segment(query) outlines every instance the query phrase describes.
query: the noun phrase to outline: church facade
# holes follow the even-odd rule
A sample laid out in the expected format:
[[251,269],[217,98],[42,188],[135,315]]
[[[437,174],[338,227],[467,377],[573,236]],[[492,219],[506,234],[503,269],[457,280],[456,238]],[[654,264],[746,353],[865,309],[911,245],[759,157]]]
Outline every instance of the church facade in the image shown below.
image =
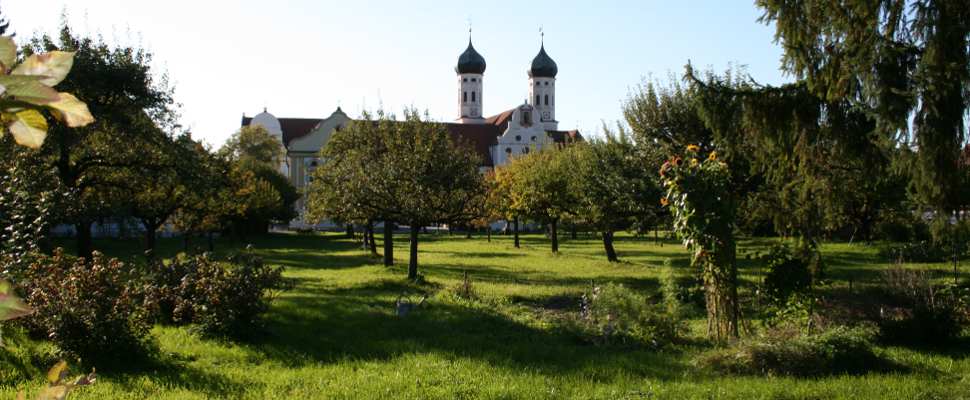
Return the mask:
[[[582,139],[577,130],[559,130],[556,118],[556,78],[559,67],[546,52],[542,44],[528,71],[528,101],[489,117],[484,117],[483,93],[486,64],[484,57],[477,52],[470,39],[467,48],[459,57],[455,69],[458,89],[457,98],[458,116],[455,121],[443,123],[452,137],[470,145],[480,157],[483,171],[506,164],[515,156]],[[339,129],[352,120],[340,107],[325,118],[278,118],[266,110],[252,117],[243,116],[241,126],[255,125],[262,126],[273,136],[279,139],[286,149],[286,156],[279,169],[299,189],[305,188],[313,171],[320,163],[319,154],[332,135],[339,134]]]

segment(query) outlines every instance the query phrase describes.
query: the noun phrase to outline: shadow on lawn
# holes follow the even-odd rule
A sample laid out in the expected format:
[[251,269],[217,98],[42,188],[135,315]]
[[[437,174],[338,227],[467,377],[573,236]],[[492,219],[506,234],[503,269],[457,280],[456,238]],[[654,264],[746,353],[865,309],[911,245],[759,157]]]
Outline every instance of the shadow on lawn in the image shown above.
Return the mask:
[[407,354],[436,353],[479,360],[495,366],[533,371],[553,375],[572,374],[594,375],[609,379],[632,373],[663,379],[678,377],[685,368],[673,354],[618,348],[595,347],[582,344],[572,336],[549,329],[539,329],[507,318],[484,305],[472,307],[431,300],[426,305],[404,318],[394,315],[395,300],[401,292],[414,293],[417,289],[412,285],[385,280],[355,287],[331,291],[324,295],[301,292],[286,296],[270,315],[271,325],[267,336],[249,346],[280,363],[291,365],[322,362],[331,363],[343,360],[387,360]]
[[125,388],[124,392],[133,393],[143,390],[144,378],[149,375],[154,384],[166,388],[179,388],[191,392],[204,394],[208,398],[240,398],[246,391],[254,391],[259,384],[254,381],[244,382],[231,379],[216,371],[208,371],[192,366],[188,363],[166,357],[161,360],[155,360],[130,366],[123,372],[111,372],[110,377],[113,382]]

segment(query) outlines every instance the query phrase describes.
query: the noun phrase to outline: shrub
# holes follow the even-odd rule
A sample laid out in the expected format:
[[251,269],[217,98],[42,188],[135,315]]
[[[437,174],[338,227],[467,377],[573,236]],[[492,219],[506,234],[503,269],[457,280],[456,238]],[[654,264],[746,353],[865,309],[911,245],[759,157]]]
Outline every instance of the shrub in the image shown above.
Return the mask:
[[249,254],[233,255],[225,262],[217,262],[204,254],[191,257],[181,255],[167,265],[160,263],[153,264],[152,274],[154,283],[148,290],[148,302],[160,320],[178,323],[195,323],[201,332],[206,335],[242,337],[252,333],[261,323],[261,315],[267,311],[274,291],[284,289],[289,286],[282,276],[283,267],[272,267],[265,265],[259,257]]
[[150,325],[147,312],[141,300],[142,293],[137,282],[137,273],[116,259],[107,259],[96,251],[90,261],[64,255],[62,249],[57,249],[52,256],[38,255],[29,266],[20,282],[27,304],[35,311],[23,320],[30,330],[52,340],[63,352],[86,359],[117,358],[118,354],[143,354],[148,350]]
[[697,364],[721,373],[754,375],[776,375],[806,377],[842,374],[860,374],[879,368],[884,364],[879,356],[873,351],[872,344],[873,333],[871,329],[836,327],[829,330],[814,334],[808,334],[796,329],[770,329],[756,336],[742,340],[729,347],[717,350],[701,355],[697,360]]
[[879,318],[880,335],[884,341],[895,343],[924,344],[936,344],[951,341],[958,338],[967,322],[967,290],[959,287],[938,287],[932,284],[927,272],[904,268],[897,265],[883,273],[883,279],[887,293],[897,306],[888,305],[881,308]]
[[885,259],[894,262],[941,262],[949,260],[952,256],[952,247],[947,245],[942,245],[936,242],[929,240],[914,241],[916,242],[898,243],[890,244],[880,249],[880,256]]
[[597,344],[645,343],[656,348],[664,347],[677,341],[681,338],[686,329],[677,305],[666,306],[666,302],[652,303],[645,297],[621,285],[609,284],[601,287],[594,287],[590,293],[584,294],[582,298],[579,325],[580,332],[587,338]]
[[675,301],[681,305],[690,305],[702,309],[706,307],[703,283],[702,271],[697,269],[692,269],[689,274],[678,273],[671,259],[666,259],[664,263],[665,270],[669,272],[663,277],[668,280],[662,281],[665,297],[669,293],[673,294],[673,298],[667,298],[667,301]]
[[780,245],[771,248],[767,254],[762,258],[766,263],[766,272],[763,284],[763,291],[768,300],[775,304],[785,304],[793,294],[802,294],[808,291],[812,282],[812,274],[804,260],[794,254],[788,246]]

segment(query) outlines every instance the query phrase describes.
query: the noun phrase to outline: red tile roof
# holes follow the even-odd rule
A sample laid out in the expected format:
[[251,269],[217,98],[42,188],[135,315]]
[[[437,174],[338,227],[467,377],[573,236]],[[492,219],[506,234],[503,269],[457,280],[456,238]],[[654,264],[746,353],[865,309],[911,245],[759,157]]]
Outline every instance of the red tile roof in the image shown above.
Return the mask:
[[[485,124],[443,123],[455,142],[470,147],[479,155],[483,166],[490,167],[494,166],[490,150],[491,146],[497,145],[497,138],[505,132],[515,109],[511,109],[485,119]],[[288,146],[291,140],[305,136],[311,132],[323,119],[291,118],[278,118],[283,132],[284,144]],[[546,131],[555,142],[561,144],[584,140],[577,130],[568,131]],[[243,117],[241,126],[248,126],[253,118]]]
[[[308,135],[323,119],[305,118],[278,118],[282,132],[284,145],[288,147],[290,142],[295,139]],[[241,126],[248,126],[253,118],[243,116]]]

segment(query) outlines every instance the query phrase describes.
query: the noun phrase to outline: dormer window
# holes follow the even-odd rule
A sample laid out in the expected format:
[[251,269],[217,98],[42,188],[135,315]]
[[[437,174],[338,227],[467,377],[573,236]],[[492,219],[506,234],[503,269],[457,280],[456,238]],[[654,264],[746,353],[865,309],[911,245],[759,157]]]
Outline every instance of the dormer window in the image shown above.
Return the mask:
[[531,126],[532,122],[531,111],[523,111],[522,113],[522,117],[521,124],[524,126]]

